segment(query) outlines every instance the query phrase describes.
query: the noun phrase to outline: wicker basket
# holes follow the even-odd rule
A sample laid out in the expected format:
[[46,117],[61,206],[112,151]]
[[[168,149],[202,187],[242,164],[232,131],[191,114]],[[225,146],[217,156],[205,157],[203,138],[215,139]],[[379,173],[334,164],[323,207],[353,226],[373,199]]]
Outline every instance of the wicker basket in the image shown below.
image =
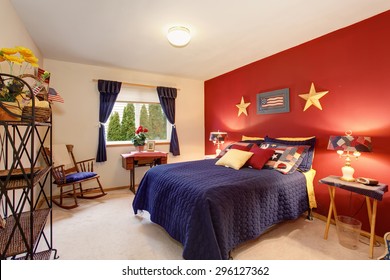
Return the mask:
[[1,102],[0,100],[1,105],[0,110],[0,121],[20,121],[21,119],[22,110],[20,108],[16,102]]
[[[29,74],[24,74],[17,77],[15,76],[0,73],[0,85],[2,88],[7,87],[9,90],[10,80],[14,83],[16,81],[21,84],[20,89],[11,91],[15,96],[15,102],[10,102],[0,101],[0,121],[33,121],[33,108],[30,104],[34,104],[34,120],[37,122],[47,122],[50,118],[51,114],[51,110],[50,106],[42,106],[37,105],[40,101],[48,102],[48,94],[45,87],[41,86],[41,82],[36,76]],[[35,86],[39,87],[40,92],[33,94],[33,89],[31,88]]]
[[[51,113],[51,108],[49,107],[37,107],[36,105],[35,110],[35,121],[38,122],[46,122],[49,120]],[[32,106],[25,106],[22,111],[22,121],[24,120],[26,121],[31,120],[32,116]]]

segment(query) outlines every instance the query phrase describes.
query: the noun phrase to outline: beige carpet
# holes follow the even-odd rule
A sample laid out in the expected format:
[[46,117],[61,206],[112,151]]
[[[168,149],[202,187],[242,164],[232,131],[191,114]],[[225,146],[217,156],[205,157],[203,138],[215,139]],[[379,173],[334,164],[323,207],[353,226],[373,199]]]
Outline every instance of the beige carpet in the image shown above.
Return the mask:
[[[173,239],[159,226],[150,222],[148,214],[144,212],[143,216],[134,215],[131,206],[134,195],[127,189],[109,191],[106,196],[92,200],[80,200],[80,207],[70,210],[65,210],[54,206],[53,219],[54,245],[61,260],[169,260],[182,259],[182,245]],[[240,260],[368,260],[368,245],[360,242],[356,251],[341,246],[338,242],[335,226],[331,226],[328,240],[323,239],[325,225],[323,221],[316,219],[309,221],[303,217],[294,221],[285,222],[274,227],[257,239],[241,245],[232,252],[233,259]],[[384,246],[374,248],[374,259],[383,254]]]

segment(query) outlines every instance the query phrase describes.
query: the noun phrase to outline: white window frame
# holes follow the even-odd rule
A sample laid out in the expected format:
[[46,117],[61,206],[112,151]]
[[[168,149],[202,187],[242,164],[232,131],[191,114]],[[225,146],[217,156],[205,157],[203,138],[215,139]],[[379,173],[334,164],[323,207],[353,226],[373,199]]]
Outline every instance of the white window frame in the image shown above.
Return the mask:
[[[117,99],[115,103],[123,103],[127,104],[131,103],[136,104],[141,104],[140,107],[142,107],[142,104],[160,104],[157,94],[156,89],[146,88],[122,87]],[[108,128],[109,118],[107,122],[103,124],[105,127],[106,136],[105,134],[106,146],[123,145],[133,145],[132,141],[107,141],[107,134]],[[156,144],[163,143],[169,143],[171,135],[172,130],[172,126],[166,117],[167,139],[156,140],[152,139]],[[136,128],[139,126],[139,122],[140,114],[136,112],[135,118]],[[122,113],[124,112],[119,112],[120,122],[122,121]],[[110,115],[114,112],[114,108],[113,110]],[[123,108],[126,106],[124,104]]]

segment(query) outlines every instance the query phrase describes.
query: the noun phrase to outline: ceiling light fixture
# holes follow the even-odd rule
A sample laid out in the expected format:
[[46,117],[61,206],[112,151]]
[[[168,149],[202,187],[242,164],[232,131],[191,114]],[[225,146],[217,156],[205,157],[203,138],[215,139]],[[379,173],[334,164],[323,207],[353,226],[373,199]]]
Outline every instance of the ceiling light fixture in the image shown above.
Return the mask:
[[190,41],[191,38],[190,31],[188,28],[181,26],[173,26],[175,27],[171,27],[168,31],[167,37],[169,42],[174,46],[177,47],[183,47],[187,45]]

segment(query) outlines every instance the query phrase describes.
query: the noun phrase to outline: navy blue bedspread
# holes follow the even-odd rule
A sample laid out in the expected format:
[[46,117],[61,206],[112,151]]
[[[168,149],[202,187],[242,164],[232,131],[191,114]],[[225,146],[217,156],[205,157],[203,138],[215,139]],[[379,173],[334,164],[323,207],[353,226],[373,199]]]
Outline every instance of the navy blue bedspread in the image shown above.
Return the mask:
[[149,169],[141,181],[133,203],[134,214],[140,210],[145,210],[150,213],[151,221],[160,225],[175,239],[184,245],[183,259],[228,259],[230,250],[245,241],[256,238],[270,226],[285,220],[296,219],[309,208],[306,187],[305,176],[298,171],[286,176],[274,170],[258,170],[246,168],[237,171],[233,169],[215,165],[216,160],[212,159],[160,165]]

